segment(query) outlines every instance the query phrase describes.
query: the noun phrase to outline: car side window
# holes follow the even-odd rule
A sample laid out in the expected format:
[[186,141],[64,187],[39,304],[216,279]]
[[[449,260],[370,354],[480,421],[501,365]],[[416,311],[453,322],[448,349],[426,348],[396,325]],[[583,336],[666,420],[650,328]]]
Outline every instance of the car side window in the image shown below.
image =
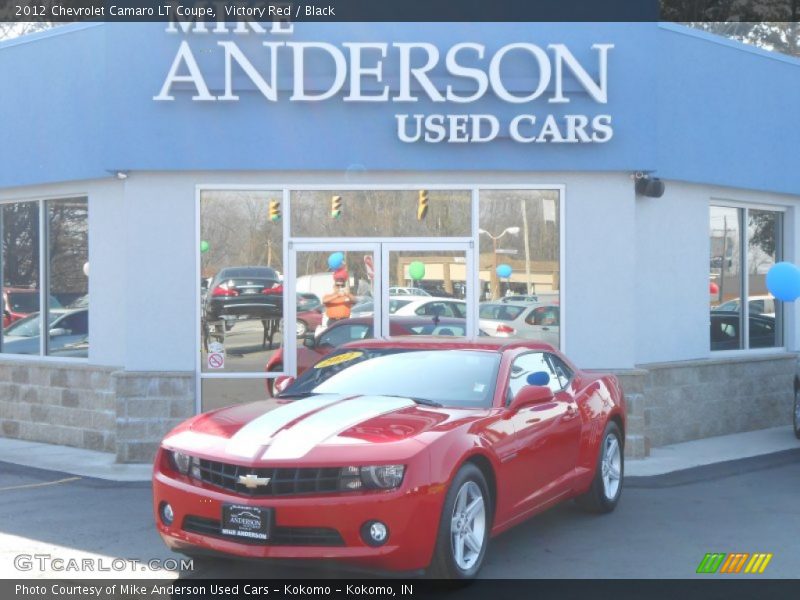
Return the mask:
[[350,325],[344,325],[337,327],[333,327],[324,332],[320,337],[317,346],[324,346],[337,347],[349,342],[364,339],[367,335],[369,329],[369,325],[363,324],[354,324]]
[[559,326],[559,308],[554,306],[540,306],[531,311],[525,319],[527,324],[539,326]]
[[450,303],[453,316],[460,318],[466,318],[465,305],[457,302]]
[[548,356],[559,383],[562,390],[568,386],[573,375],[572,369],[566,365],[566,363],[557,356],[550,353]]
[[433,316],[437,315],[441,317],[454,317],[453,310],[449,303],[443,302],[429,302],[420,307],[415,311],[417,315],[424,316]]
[[548,373],[550,377],[549,387],[554,393],[558,392],[562,389],[557,376],[546,356],[544,352],[530,352],[522,355],[516,358],[512,364],[509,381],[507,397],[509,401],[515,397],[519,390],[528,385],[527,379],[530,374],[543,371]]
[[59,327],[67,330],[71,335],[84,335],[88,333],[88,313],[85,311],[81,311],[67,316],[60,323]]

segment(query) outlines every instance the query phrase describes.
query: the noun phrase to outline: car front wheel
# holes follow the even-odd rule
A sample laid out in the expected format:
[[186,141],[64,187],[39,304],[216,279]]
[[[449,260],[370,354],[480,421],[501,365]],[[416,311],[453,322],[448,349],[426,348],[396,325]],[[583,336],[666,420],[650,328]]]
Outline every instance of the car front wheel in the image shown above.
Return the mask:
[[603,513],[611,512],[615,509],[621,495],[624,472],[624,458],[622,434],[616,422],[611,421],[606,425],[599,450],[596,471],[590,489],[584,494],[575,499],[580,507],[592,512]]
[[476,576],[482,565],[488,544],[492,512],[491,500],[484,475],[475,465],[467,463],[458,471],[446,495],[437,538],[435,554],[429,572],[430,577],[452,579],[470,579]]

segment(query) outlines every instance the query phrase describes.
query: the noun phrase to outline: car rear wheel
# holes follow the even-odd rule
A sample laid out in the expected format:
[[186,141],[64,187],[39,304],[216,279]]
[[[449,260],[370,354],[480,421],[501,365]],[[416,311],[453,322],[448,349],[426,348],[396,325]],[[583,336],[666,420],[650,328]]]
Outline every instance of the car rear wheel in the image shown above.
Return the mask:
[[461,579],[470,579],[475,577],[482,566],[488,543],[492,517],[491,499],[484,475],[475,465],[467,463],[458,471],[446,495],[439,528],[434,557],[428,573],[432,578]]
[[618,425],[611,420],[606,426],[602,438],[599,450],[596,471],[592,484],[588,492],[576,498],[577,504],[582,508],[591,512],[606,513],[613,511],[618,503],[622,490],[622,484],[624,473],[624,457],[622,435]]

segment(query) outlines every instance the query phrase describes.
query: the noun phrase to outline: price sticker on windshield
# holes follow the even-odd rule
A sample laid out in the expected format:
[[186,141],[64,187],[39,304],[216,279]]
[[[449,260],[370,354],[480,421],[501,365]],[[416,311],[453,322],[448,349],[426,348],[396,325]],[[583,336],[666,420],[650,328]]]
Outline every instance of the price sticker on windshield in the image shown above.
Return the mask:
[[354,360],[362,356],[365,353],[358,351],[348,352],[337,355],[321,361],[314,366],[315,369],[322,369],[342,363]]

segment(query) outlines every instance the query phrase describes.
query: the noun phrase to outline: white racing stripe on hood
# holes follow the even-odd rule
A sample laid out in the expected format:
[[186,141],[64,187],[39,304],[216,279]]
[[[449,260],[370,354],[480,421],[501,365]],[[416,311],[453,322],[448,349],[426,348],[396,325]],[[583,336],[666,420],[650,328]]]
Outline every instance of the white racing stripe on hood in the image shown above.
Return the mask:
[[248,458],[256,458],[260,449],[269,443],[274,435],[281,429],[293,421],[338,401],[342,400],[345,396],[337,395],[330,397],[316,397],[294,401],[276,408],[255,419],[241,428],[228,442],[225,449],[227,453]]
[[383,396],[359,396],[330,406],[277,433],[272,442],[262,456],[263,459],[295,459],[303,457],[315,447],[330,438],[360,423],[387,413],[414,406],[415,402],[407,398],[399,398]]

